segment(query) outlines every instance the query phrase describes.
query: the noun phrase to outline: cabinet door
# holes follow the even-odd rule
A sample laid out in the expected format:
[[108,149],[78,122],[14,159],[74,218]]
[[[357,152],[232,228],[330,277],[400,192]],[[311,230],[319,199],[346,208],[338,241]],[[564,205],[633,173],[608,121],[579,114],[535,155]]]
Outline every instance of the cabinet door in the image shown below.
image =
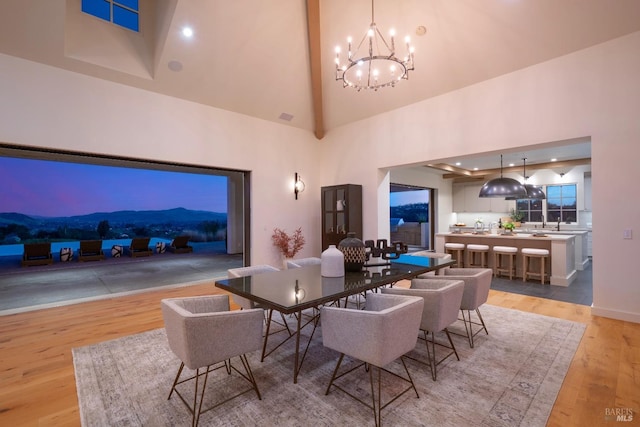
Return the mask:
[[487,212],[491,211],[491,198],[480,198],[479,193],[482,185],[474,185],[465,185],[465,206],[466,212]]
[[335,190],[323,190],[322,194],[323,200],[323,233],[331,233],[335,232],[336,224],[335,212],[336,200],[336,194]]
[[490,198],[491,208],[491,212],[508,214],[510,211],[510,209],[515,207],[515,201],[510,201],[503,198]]
[[454,184],[452,187],[452,208],[453,212],[466,212],[465,205],[465,190],[464,185],[458,184]]
[[590,176],[585,175],[584,180],[584,196],[583,194],[584,202],[584,210],[587,211],[591,211],[592,209],[592,197],[591,199],[592,191],[592,185],[591,176],[589,175]]
[[351,231],[355,232],[358,238],[362,238],[362,187],[359,185],[347,184],[343,185],[324,187],[321,189],[322,199],[322,250],[327,249],[331,245],[338,245],[340,241],[346,237],[347,233]]
[[335,232],[339,234],[343,234],[346,236],[348,225],[349,225],[347,220],[351,202],[349,199],[348,194],[345,188],[339,188],[335,190],[336,198],[336,202],[334,203],[334,207],[336,215],[336,225]]

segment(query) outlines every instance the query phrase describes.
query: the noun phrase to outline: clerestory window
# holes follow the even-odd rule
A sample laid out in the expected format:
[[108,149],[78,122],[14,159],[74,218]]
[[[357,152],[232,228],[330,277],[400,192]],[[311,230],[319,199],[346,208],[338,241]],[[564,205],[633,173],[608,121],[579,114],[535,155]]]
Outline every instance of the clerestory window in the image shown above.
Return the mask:
[[139,0],[82,0],[81,5],[81,11],[96,17],[136,32],[139,32]]

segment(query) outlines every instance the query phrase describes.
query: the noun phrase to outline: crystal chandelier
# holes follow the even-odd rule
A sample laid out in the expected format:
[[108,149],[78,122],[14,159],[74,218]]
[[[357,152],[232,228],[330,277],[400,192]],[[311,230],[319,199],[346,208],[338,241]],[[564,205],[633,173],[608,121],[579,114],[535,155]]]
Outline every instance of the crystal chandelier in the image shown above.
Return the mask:
[[390,30],[390,44],[386,41],[375,22],[374,15],[374,1],[372,0],[371,7],[371,22],[368,30],[354,50],[353,49],[351,36],[347,38],[348,45],[347,62],[342,64],[340,60],[341,47],[336,47],[336,80],[343,80],[343,87],[352,87],[359,91],[363,89],[372,89],[376,92],[378,88],[390,86],[394,87],[397,82],[403,79],[408,79],[408,72],[414,70],[414,49],[410,45],[410,40],[408,35],[405,39],[407,55],[402,59],[395,57],[395,49],[394,30]]

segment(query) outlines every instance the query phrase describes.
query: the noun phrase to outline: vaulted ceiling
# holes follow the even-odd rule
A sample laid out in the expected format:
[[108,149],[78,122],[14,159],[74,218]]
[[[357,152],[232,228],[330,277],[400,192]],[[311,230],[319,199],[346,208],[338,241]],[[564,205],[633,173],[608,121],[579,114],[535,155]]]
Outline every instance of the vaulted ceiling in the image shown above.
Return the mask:
[[[356,40],[364,34],[371,20],[371,2],[367,0],[140,0],[141,33],[134,33],[80,12],[80,0],[3,0],[0,5],[0,52],[95,77],[204,104],[308,130],[319,138],[339,126],[436,96],[640,30],[640,0],[376,0],[375,5],[376,23],[383,33],[395,27],[399,38],[409,34],[415,47],[416,68],[409,77],[394,88],[357,92],[335,81],[334,48],[351,36]],[[194,29],[194,38],[186,39],[180,33],[186,24]],[[426,27],[426,35],[416,35],[419,26]],[[289,121],[281,119],[282,113],[293,117]]]

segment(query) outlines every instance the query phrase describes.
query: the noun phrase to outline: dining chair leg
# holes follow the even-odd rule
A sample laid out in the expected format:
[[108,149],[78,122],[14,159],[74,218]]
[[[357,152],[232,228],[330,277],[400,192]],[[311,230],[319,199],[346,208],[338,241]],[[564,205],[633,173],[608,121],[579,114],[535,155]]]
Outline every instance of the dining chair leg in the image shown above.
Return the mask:
[[458,361],[460,360],[456,349],[454,344],[452,340],[449,332],[447,328],[444,329],[451,346],[454,353]]
[[[199,417],[201,413],[203,400],[207,382],[209,370],[209,365],[205,369],[204,379],[201,392],[200,401],[197,405],[198,394],[198,386],[200,374],[200,368],[196,369],[195,383],[194,398],[193,415],[192,420],[192,427],[196,427],[199,422]],[[198,407],[196,411],[196,406]]]
[[261,357],[261,362],[263,362],[265,357],[267,344],[269,335],[270,335],[270,331],[271,321],[273,310],[269,309],[268,311],[267,322],[267,326],[263,342],[263,345]]
[[429,347],[430,340],[429,339],[429,331],[423,331],[424,337],[427,353],[427,358],[433,380],[436,381],[436,363],[435,344],[435,340],[434,338],[435,334],[431,333],[431,350]]
[[178,370],[177,374],[175,378],[168,397],[168,401],[170,399],[174,391],[184,367],[184,363],[182,362]]
[[381,370],[378,366],[376,370],[378,374],[377,389],[377,396],[374,390],[374,384],[373,373],[374,369],[369,370],[370,383],[372,402],[372,407],[374,414],[374,422],[377,427],[381,425]]
[[338,372],[340,366],[344,357],[344,353],[341,353],[340,357],[337,363],[335,368],[328,386],[326,390],[325,395],[328,395],[331,387],[335,379]]
[[256,393],[259,400],[262,400],[260,392],[256,381],[252,371],[248,360],[245,354],[244,354],[240,356],[241,360],[249,381],[252,385]]

